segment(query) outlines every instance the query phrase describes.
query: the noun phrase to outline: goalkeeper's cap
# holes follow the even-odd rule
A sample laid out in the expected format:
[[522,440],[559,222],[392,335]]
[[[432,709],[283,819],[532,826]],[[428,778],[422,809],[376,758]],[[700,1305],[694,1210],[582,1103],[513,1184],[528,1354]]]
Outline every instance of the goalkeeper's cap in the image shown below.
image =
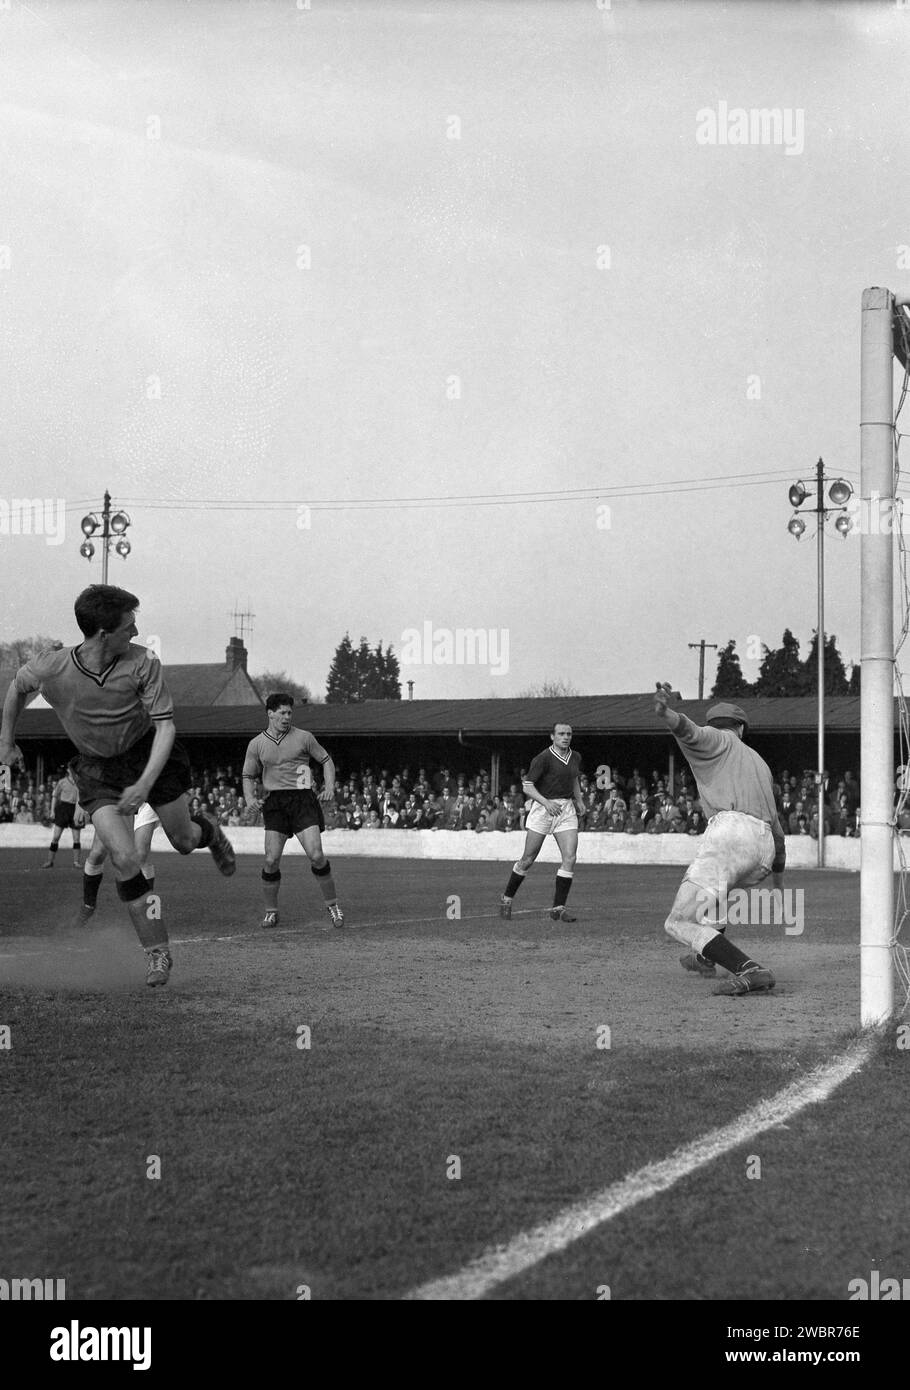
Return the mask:
[[716,724],[720,727],[724,727],[719,721],[731,721],[743,724],[744,732],[748,730],[748,720],[744,711],[738,705],[722,702],[708,709],[706,722],[710,725]]

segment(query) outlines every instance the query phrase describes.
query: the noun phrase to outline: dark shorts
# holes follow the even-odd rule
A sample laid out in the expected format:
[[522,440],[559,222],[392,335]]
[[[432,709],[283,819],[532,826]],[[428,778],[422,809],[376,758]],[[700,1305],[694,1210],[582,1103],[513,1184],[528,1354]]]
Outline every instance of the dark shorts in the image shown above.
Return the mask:
[[53,822],[55,826],[64,829],[73,827],[76,816],[76,803],[58,801],[55,809]]
[[[79,755],[69,765],[78,788],[80,804],[88,818],[103,805],[116,805],[125,789],[137,781],[147,764],[155,732],[151,729],[125,753],[106,758]],[[155,808],[175,801],[191,787],[191,773],[189,759],[181,744],[175,742],[169,758],[147,797],[149,804]]]
[[289,837],[296,835],[310,826],[317,826],[321,834],[326,827],[321,805],[313,790],[270,791],[263,805],[263,819],[266,830],[276,831]]

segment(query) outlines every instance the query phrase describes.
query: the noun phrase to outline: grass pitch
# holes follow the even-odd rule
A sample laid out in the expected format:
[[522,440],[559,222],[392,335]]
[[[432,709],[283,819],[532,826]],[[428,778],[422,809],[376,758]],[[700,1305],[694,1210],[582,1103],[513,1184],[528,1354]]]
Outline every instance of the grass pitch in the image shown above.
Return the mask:
[[[553,869],[532,870],[508,923],[496,911],[508,865],[336,859],[336,881],[352,930],[332,930],[306,864],[288,860],[282,886],[281,928],[262,932],[258,859],[240,858],[234,879],[221,880],[206,856],[158,856],[158,885],[175,949],[173,982],[163,991],[144,987],[144,958],[106,875],[94,923],[78,932],[67,925],[79,900],[79,874],[64,862],[42,873],[39,853],[8,850],[1,855],[0,1022],[11,1030],[0,1063],[5,1138],[1,1150],[3,1274],[66,1279],[69,1299],[397,1299],[740,1114],[834,1054],[856,1030],[859,1017],[858,878],[795,872],[786,881],[805,890],[804,932],[788,937],[781,927],[730,928],[731,937],[776,971],[780,985],[770,997],[715,998],[710,983],[684,973],[661,926],[682,871],[579,865],[572,900],[578,923],[549,921]],[[902,1152],[910,1052],[898,1048],[895,1025],[866,1069],[831,1098],[622,1215],[488,1295],[500,1299],[593,1299],[608,1285],[613,1299],[846,1299],[850,1279],[906,1275],[901,1233],[910,1218],[910,1185]]]

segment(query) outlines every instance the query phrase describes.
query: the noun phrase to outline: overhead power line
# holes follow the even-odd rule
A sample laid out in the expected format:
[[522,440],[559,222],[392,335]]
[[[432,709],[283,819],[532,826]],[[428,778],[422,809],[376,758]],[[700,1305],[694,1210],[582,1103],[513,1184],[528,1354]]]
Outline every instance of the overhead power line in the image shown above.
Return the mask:
[[[421,495],[406,497],[301,499],[227,498],[123,497],[122,504],[154,510],[175,511],[279,511],[304,505],[319,511],[360,511],[440,508],[533,505],[655,496],[687,492],[774,485],[791,476],[791,469],[731,475],[711,475],[701,478],[613,486],[570,489],[532,489],[512,492]],[[79,510],[85,503],[68,503],[67,510]]]

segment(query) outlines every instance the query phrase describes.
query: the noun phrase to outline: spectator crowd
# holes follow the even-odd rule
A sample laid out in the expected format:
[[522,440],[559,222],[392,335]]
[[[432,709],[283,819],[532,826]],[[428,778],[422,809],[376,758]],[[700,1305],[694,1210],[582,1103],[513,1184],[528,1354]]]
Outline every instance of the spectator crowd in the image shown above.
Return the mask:
[[[527,805],[520,785],[527,769],[517,769],[505,794],[493,794],[488,769],[479,769],[475,774],[455,773],[444,767],[428,775],[424,767],[396,772],[368,767],[338,773],[334,803],[323,806],[327,829],[447,830],[480,833],[524,829]],[[683,764],[672,781],[654,769],[647,777],[636,767],[628,776],[614,769],[608,778],[581,776],[580,783],[585,810],[580,818],[580,830],[596,833],[700,835],[707,824],[690,770]],[[226,827],[262,825],[261,808],[245,804],[239,767],[229,765],[194,773],[190,795],[191,815],[205,810]],[[792,774],[785,768],[774,783],[780,821],[785,834],[818,837],[818,797],[815,771]],[[11,791],[0,791],[0,823],[52,825],[52,794],[56,778],[39,784],[26,772],[13,770]],[[837,779],[825,773],[824,822],[826,835],[856,836],[859,832],[859,783],[849,770]],[[910,831],[910,809],[899,816],[900,829]]]

